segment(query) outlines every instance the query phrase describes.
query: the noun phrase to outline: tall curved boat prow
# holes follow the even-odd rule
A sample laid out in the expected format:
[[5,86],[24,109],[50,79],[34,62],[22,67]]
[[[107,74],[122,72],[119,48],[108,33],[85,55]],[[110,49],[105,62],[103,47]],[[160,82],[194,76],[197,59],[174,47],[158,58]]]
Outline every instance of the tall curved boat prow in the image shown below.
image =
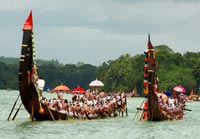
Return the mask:
[[50,109],[45,105],[41,103],[40,99],[40,95],[37,82],[38,78],[36,62],[35,58],[35,54],[33,37],[33,26],[32,17],[32,13],[31,11],[29,16],[25,22],[23,28],[23,35],[21,53],[20,61],[19,74],[19,78],[18,85],[22,102],[25,108],[29,113],[31,117],[37,120],[49,120],[66,119],[68,115],[57,112]]
[[[175,120],[182,119],[183,117],[183,112],[185,105],[183,101],[183,103],[176,98],[169,97],[163,93],[159,93],[158,84],[159,81],[157,75],[156,66],[157,68],[156,61],[156,52],[152,45],[150,41],[150,36],[149,34],[148,41],[148,46],[146,51],[145,52],[145,56],[144,77],[144,93],[146,97],[146,101],[144,104],[144,110],[141,117],[143,117],[143,119],[147,119],[149,121],[154,121],[171,120]],[[174,102],[169,104],[169,99],[176,99],[176,104],[174,104],[175,100]],[[171,105],[172,103],[173,107],[172,109]]]
[[[37,120],[60,120],[58,119],[64,120],[70,118],[94,119],[103,118],[113,115],[113,116],[117,116],[117,111],[122,112],[126,110],[126,99],[125,95],[117,96],[113,96],[116,98],[109,99],[109,102],[103,103],[96,103],[95,105],[93,100],[91,105],[88,102],[84,103],[78,100],[74,101],[73,104],[69,103],[67,99],[60,98],[56,100],[48,100],[41,95],[41,91],[37,81],[39,81],[38,76],[35,55],[35,51],[33,37],[33,32],[32,11],[29,16],[25,22],[23,28],[23,35],[21,52],[19,72],[19,83],[18,85],[22,102],[25,108],[31,116],[32,120],[36,119]],[[55,105],[58,107],[53,107],[51,104]],[[103,100],[107,99],[102,98]],[[115,101],[111,100],[115,99]]]

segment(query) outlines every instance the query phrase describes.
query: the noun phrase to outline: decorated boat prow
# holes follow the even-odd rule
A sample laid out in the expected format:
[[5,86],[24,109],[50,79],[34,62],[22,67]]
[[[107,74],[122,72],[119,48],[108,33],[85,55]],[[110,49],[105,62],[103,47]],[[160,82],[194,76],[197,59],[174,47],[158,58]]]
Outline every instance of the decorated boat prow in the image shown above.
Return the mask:
[[145,52],[145,57],[144,76],[144,94],[146,97],[146,101],[144,102],[144,106],[143,110],[144,110],[141,117],[149,121],[158,121],[167,120],[182,119],[183,117],[183,111],[185,106],[185,102],[184,102],[177,97],[176,94],[168,96],[159,90],[159,88],[158,84],[159,80],[157,74],[156,54],[156,52],[150,40],[150,35],[149,33],[148,40],[148,46]]
[[41,97],[40,91],[38,85],[38,77],[36,61],[35,56],[34,37],[33,32],[33,27],[32,10],[24,24],[23,29],[23,35],[21,53],[20,61],[19,74],[19,78],[18,85],[22,102],[25,108],[29,113],[31,115],[32,119],[41,120],[56,120],[60,118],[61,117],[65,119],[67,118],[67,115],[61,114],[51,110],[45,105],[41,103],[40,99]]
[[[89,119],[93,119],[104,118],[110,116],[117,116],[116,111],[123,112],[126,107],[126,100],[125,95],[115,96],[111,98],[109,96],[109,100],[105,97],[101,99],[107,101],[103,102],[97,102],[95,104],[93,99],[89,105],[88,99],[85,95],[85,98],[81,100],[75,100],[74,102],[70,102],[69,100],[61,98],[62,94],[57,94],[58,99],[46,99],[42,94],[42,90],[40,85],[41,81],[38,75],[38,70],[36,62],[34,42],[33,27],[32,10],[30,14],[24,24],[23,29],[23,34],[21,52],[19,71],[18,85],[21,99],[22,103],[29,114],[32,120],[65,120],[69,118],[80,119],[78,118]],[[98,96],[93,96],[94,100]],[[45,81],[42,81],[43,86]],[[86,102],[82,101],[86,99]]]

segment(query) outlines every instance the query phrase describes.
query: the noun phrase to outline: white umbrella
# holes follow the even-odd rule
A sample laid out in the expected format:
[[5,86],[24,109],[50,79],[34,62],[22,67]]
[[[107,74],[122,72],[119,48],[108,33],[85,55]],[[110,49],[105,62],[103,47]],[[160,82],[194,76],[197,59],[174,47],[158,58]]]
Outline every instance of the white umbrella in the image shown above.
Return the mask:
[[95,80],[91,82],[90,82],[89,86],[92,87],[101,87],[105,85],[100,81],[96,79],[97,80]]

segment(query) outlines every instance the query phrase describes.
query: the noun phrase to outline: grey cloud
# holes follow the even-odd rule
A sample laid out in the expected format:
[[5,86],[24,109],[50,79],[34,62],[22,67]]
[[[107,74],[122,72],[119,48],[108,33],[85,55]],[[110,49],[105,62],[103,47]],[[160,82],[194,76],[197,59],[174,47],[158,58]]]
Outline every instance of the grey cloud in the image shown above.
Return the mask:
[[[1,47],[6,46],[4,50],[0,52],[0,56],[10,56],[19,57],[22,33],[21,28],[30,11],[33,9],[34,27],[36,50],[36,57],[44,59],[57,59],[64,63],[76,63],[80,61],[97,65],[108,60],[118,58],[121,54],[130,53],[131,55],[140,54],[146,49],[148,32],[151,32],[151,40],[154,45],[165,44],[170,46],[175,51],[182,53],[189,51],[199,51],[199,37],[200,31],[199,26],[200,22],[199,18],[200,10],[200,2],[194,0],[192,1],[171,1],[173,0],[159,1],[153,0],[149,1],[141,0],[142,1],[130,0],[61,0],[57,1],[53,0],[36,0],[32,1],[22,0],[3,0],[0,7],[0,15],[1,19],[0,26],[1,31],[0,36],[2,40],[0,43]],[[15,50],[11,52],[10,50]]]

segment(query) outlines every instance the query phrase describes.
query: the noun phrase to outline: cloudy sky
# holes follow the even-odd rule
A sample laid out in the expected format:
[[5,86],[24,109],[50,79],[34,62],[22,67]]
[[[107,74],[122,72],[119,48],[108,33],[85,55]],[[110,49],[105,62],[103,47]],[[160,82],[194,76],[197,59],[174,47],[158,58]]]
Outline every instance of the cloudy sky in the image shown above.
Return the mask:
[[36,54],[37,59],[43,59],[47,60],[58,59],[58,61],[64,64],[82,62],[92,64],[98,66],[102,63],[111,60],[115,60],[121,55],[128,53],[133,56],[137,54],[143,54],[143,52],[147,46],[148,33],[151,33],[151,41],[153,45],[159,45],[163,44],[167,45],[176,52],[184,53],[187,51],[199,52],[200,46],[200,2],[197,0],[167,0],[163,1],[153,0],[1,0],[0,9],[0,48],[1,46],[0,56],[13,57],[20,57],[22,34],[22,27],[31,9],[33,13],[33,19],[35,40]]

